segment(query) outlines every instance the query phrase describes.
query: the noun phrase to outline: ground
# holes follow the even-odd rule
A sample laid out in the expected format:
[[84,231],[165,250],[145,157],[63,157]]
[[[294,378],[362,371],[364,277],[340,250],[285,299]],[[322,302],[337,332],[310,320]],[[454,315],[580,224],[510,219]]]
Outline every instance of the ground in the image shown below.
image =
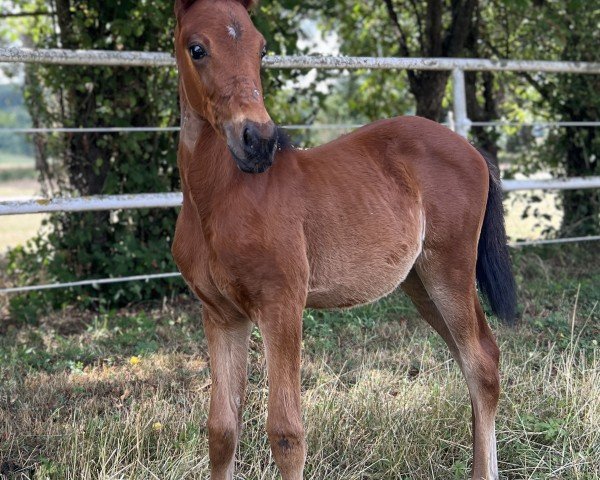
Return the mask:
[[[35,323],[17,323],[4,313],[0,319],[0,472],[9,478],[62,479],[208,479],[206,419],[210,386],[207,355],[198,302],[187,297],[164,303],[137,305],[119,311],[81,312],[74,306],[46,314]],[[470,465],[470,408],[466,385],[441,339],[426,326],[400,292],[372,305],[344,312],[305,312],[302,382],[303,409],[308,438],[307,479],[466,479]],[[592,249],[560,246],[514,252],[522,320],[517,327],[502,326],[490,318],[502,351],[502,394],[497,423],[499,466],[504,479],[600,479],[600,310],[600,260]],[[258,330],[252,336],[247,400],[236,479],[278,479],[268,447],[265,429],[267,390],[262,342]]]
[[[200,322],[200,304],[187,296],[162,303],[137,304],[118,311],[83,312],[75,305],[44,315],[35,323],[18,322],[7,313],[6,299],[0,298],[0,479],[151,479],[208,478],[206,418],[210,388],[207,350]],[[426,326],[400,292],[373,305],[346,312],[306,311],[304,324],[303,401],[309,451],[306,473],[307,479],[465,479],[470,468],[470,407],[465,383],[441,339]],[[513,252],[523,319],[517,327],[502,326],[491,318],[502,352],[502,395],[497,424],[500,470],[507,479],[600,479],[600,357],[597,343],[600,338],[600,261],[590,245],[517,250]],[[267,388],[261,338],[258,330],[252,335],[247,402],[236,478],[278,479],[269,451],[265,431]],[[25,165],[31,159],[2,157],[0,164],[0,196],[36,195],[37,184]],[[0,232],[0,250],[23,243],[39,229],[43,216],[3,217]],[[519,216],[528,202],[516,193],[506,200],[510,238],[536,238],[544,227],[531,217],[524,221]],[[547,193],[540,205],[558,223],[552,196]]]

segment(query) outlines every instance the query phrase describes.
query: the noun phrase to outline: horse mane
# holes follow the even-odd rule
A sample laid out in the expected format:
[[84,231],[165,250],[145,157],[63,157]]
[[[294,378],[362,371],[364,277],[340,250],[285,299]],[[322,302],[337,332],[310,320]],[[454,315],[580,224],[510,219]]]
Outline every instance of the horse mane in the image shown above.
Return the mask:
[[238,0],[248,11],[252,10],[256,8],[259,2],[259,0]]
[[288,133],[283,128],[278,126],[277,129],[277,151],[283,151],[294,148],[294,146]]
[[[178,18],[190,8],[197,0],[176,0],[175,3],[175,8],[174,6],[176,17]],[[244,6],[249,11],[254,9],[258,4],[260,0],[236,0]]]

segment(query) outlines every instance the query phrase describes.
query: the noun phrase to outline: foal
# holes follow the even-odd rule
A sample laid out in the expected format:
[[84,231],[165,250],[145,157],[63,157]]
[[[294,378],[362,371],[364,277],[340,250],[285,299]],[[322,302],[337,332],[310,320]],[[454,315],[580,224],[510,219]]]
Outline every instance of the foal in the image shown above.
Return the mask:
[[413,116],[375,122],[324,146],[304,151],[284,146],[264,106],[260,76],[261,57],[265,51],[265,41],[252,24],[247,11],[253,0],[177,0],[175,46],[180,78],[182,126],[178,157],[184,201],[178,220],[172,251],[183,277],[203,303],[203,321],[209,347],[212,387],[208,427],[212,479],[232,479],[245,390],[248,342],[253,323],[261,330],[266,352],[269,386],[267,431],[273,455],[284,480],[302,479],[306,450],[301,414],[300,383],[302,316],[303,308],[340,308],[372,302],[400,287],[408,294],[426,321],[444,338],[466,379],[473,408],[473,479],[498,479],[494,422],[499,393],[498,359],[499,351],[478,299],[475,278],[498,316],[511,321],[515,314],[515,291],[505,239],[500,188],[496,172],[468,142],[439,124]]

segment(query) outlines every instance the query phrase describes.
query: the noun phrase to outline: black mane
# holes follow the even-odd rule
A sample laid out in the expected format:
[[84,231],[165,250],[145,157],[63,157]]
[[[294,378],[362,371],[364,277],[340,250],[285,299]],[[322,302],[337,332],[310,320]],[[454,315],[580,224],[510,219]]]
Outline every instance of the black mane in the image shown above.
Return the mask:
[[277,150],[282,151],[290,149],[294,147],[290,138],[289,134],[281,127],[277,127]]

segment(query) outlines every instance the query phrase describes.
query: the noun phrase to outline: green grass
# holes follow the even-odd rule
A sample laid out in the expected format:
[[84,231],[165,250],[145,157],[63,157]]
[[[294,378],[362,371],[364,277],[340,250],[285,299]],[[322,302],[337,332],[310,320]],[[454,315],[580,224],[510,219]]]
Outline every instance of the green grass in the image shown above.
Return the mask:
[[[34,324],[17,324],[5,316],[0,323],[0,461],[6,472],[21,468],[34,479],[151,479],[208,478],[206,419],[210,387],[207,352],[197,302],[183,299],[166,305],[138,305],[129,309],[99,313],[82,312],[73,307],[46,315]],[[467,479],[470,463],[470,407],[465,383],[440,338],[424,325],[402,294],[395,294],[375,304],[344,312],[306,311],[304,325],[303,404],[308,443],[306,479]],[[600,336],[600,261],[594,253],[575,247],[518,251],[514,257],[520,289],[521,324],[513,329],[493,323],[502,351],[502,395],[497,423],[499,465],[504,479],[594,479],[600,477],[600,354],[597,343]],[[236,478],[277,479],[264,430],[267,390],[262,343],[258,331],[252,336],[247,401]]]

